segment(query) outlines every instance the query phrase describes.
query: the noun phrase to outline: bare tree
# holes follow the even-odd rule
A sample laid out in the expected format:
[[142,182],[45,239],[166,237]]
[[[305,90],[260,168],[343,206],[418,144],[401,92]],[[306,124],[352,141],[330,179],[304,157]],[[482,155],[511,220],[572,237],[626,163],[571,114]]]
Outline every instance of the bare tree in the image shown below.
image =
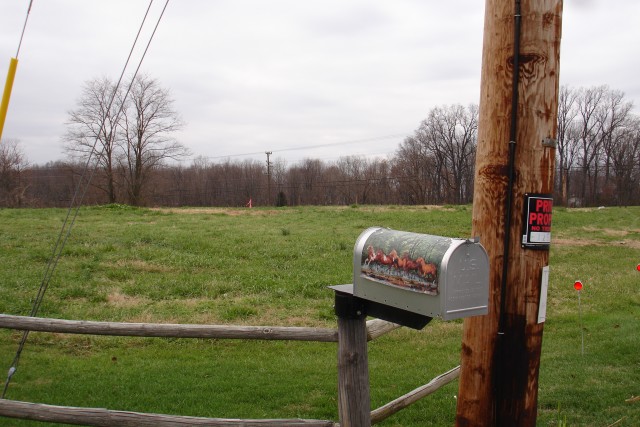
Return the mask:
[[581,176],[581,185],[580,196],[582,203],[594,203],[595,197],[599,167],[598,163],[600,159],[602,144],[601,134],[603,125],[602,117],[598,115],[598,111],[608,88],[604,86],[581,89],[577,101],[577,108],[580,124],[578,133],[579,157]]
[[90,164],[96,166],[101,173],[93,177],[92,184],[103,190],[107,194],[110,204],[118,201],[120,193],[126,196],[129,203],[136,205],[143,203],[144,192],[153,172],[168,159],[179,159],[188,154],[188,150],[172,138],[172,134],[184,125],[173,108],[173,102],[167,90],[162,88],[156,80],[141,74],[126,86],[128,90],[118,88],[107,78],[94,79],[85,83],[77,108],[69,112],[67,131],[64,137],[66,151],[74,158],[86,161],[91,160]]
[[136,205],[143,203],[144,192],[153,172],[167,160],[178,160],[188,155],[189,151],[184,145],[173,139],[172,134],[183,127],[183,123],[173,108],[173,101],[168,90],[162,88],[157,80],[144,75],[139,75],[134,80],[125,104],[122,125],[122,140],[121,145],[124,155],[119,160],[125,184],[129,203]]
[[616,131],[612,138],[615,142],[610,153],[610,158],[614,175],[616,179],[616,192],[617,204],[622,205],[628,205],[634,203],[638,203],[640,195],[640,117],[633,115],[629,115],[621,128]]
[[365,174],[367,163],[363,156],[343,156],[336,163],[339,173],[338,178],[341,182],[341,186],[342,191],[340,193],[344,204],[355,203],[365,204],[369,202],[367,195],[369,188],[369,184],[365,179]]
[[287,171],[286,162],[283,158],[276,158],[271,168],[272,179],[273,179],[276,185],[276,206],[285,206],[287,201],[286,195],[283,189],[286,179],[286,175]]
[[477,141],[478,107],[472,104],[467,110],[461,104],[433,108],[427,118],[422,123],[417,132],[424,134],[428,146],[440,163],[441,175],[449,193],[446,201],[454,203],[464,203],[470,194],[469,189],[465,187],[465,179],[473,175],[473,165]]
[[559,170],[558,177],[558,185],[561,196],[561,204],[567,205],[567,192],[570,176],[569,172],[572,159],[569,159],[570,155],[575,144],[571,143],[575,141],[572,137],[572,130],[575,134],[575,119],[577,115],[577,111],[575,105],[578,94],[575,90],[567,86],[561,86],[559,94],[557,124],[558,122],[557,139],[557,150]]
[[601,146],[604,157],[603,161],[604,165],[604,181],[601,186],[606,195],[610,197],[608,201],[610,201],[616,190],[614,181],[612,175],[612,159],[615,149],[620,145],[624,143],[623,140],[626,136],[625,127],[627,123],[633,107],[633,102],[624,100],[624,92],[616,90],[608,90],[605,94],[601,107],[598,113],[599,119],[601,123]]
[[21,207],[26,186],[22,181],[22,174],[27,167],[28,163],[24,154],[19,146],[19,141],[14,139],[4,139],[0,144],[0,205],[7,207]]
[[84,85],[77,109],[68,112],[67,131],[63,138],[65,142],[65,149],[73,158],[85,162],[91,158],[102,173],[102,180],[96,179],[92,180],[93,185],[103,190],[107,195],[109,203],[117,203],[115,168],[119,134],[118,129],[119,119],[118,114],[122,104],[121,94],[115,94],[116,87],[107,77],[87,81]]
[[[467,109],[460,104],[434,108],[430,111],[427,117],[420,125],[412,137],[406,138],[397,153],[396,160],[405,164],[406,168],[413,171],[414,180],[409,182],[420,203],[424,203],[426,199],[425,185],[429,185],[435,192],[435,202],[465,203],[470,200],[472,193],[473,172],[475,153],[477,142],[478,109],[476,105],[470,105]],[[431,170],[424,170],[427,166]]]
[[441,174],[438,166],[438,162],[433,154],[428,151],[426,144],[421,141],[417,136],[408,137],[400,144],[393,162],[394,164],[392,170],[393,174],[398,180],[398,195],[401,203],[410,204],[419,204],[438,203],[440,200],[440,180]]

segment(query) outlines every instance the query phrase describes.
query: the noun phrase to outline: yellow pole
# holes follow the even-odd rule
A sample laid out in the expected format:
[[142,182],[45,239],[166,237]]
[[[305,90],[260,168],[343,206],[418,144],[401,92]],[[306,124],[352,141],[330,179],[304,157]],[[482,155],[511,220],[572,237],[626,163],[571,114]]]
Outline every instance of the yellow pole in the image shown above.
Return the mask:
[[7,112],[12,89],[13,84],[18,62],[17,58],[11,58],[8,72],[3,94],[2,101],[0,105],[0,140],[1,142],[3,129]]

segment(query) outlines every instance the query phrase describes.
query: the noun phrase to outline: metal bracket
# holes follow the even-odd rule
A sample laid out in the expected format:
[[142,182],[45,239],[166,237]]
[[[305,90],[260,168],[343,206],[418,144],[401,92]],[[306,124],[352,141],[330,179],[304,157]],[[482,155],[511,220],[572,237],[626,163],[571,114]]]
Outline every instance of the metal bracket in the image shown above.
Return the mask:
[[374,317],[414,329],[419,330],[423,329],[433,318],[426,316],[361,298],[357,297],[353,294],[353,284],[344,285],[330,286],[335,292],[335,303],[334,308],[337,316],[348,319],[358,319],[366,317],[368,315]]
[[546,138],[542,139],[542,144],[544,147],[555,148],[557,147],[557,140],[554,139],[550,137],[544,137]]
[[359,319],[367,316],[367,310],[366,301],[354,296],[353,293],[344,292],[341,290],[336,290],[335,295],[335,303],[334,308],[337,316],[349,319]]

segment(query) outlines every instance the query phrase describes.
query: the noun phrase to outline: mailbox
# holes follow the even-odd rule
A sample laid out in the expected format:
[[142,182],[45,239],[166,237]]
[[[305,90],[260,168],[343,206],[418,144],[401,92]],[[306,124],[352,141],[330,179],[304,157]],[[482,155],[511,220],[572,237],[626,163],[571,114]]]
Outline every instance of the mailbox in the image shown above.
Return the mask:
[[488,256],[485,250],[477,240],[452,238],[392,230],[378,227],[373,227],[364,231],[356,241],[353,258],[353,296],[421,316],[431,317],[439,317],[445,320],[487,314],[488,310],[489,282],[489,267]]

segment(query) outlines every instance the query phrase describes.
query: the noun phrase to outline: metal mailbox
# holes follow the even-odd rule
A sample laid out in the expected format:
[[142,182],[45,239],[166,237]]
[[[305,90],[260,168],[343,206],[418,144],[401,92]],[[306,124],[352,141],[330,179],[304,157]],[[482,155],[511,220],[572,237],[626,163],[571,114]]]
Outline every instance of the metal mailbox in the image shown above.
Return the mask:
[[408,312],[429,317],[439,317],[445,320],[487,314],[488,310],[489,282],[489,264],[487,252],[477,240],[452,238],[392,230],[387,228],[373,227],[364,231],[356,241],[353,258],[353,295],[357,297]]

